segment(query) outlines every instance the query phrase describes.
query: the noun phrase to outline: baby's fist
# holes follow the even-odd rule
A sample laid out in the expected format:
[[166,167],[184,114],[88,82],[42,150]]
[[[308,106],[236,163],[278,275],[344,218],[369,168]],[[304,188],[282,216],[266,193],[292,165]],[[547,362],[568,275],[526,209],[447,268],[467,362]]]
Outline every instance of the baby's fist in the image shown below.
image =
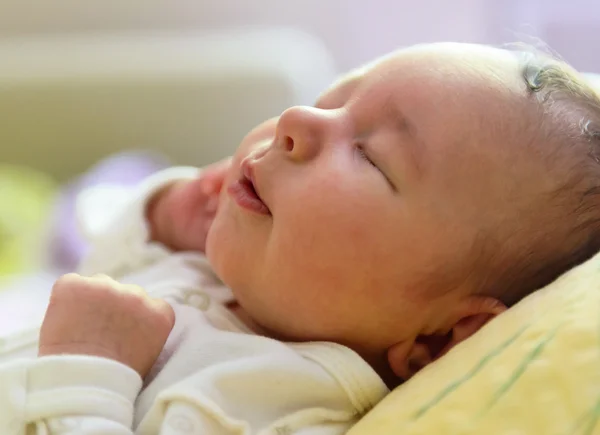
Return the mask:
[[164,301],[152,299],[139,287],[121,284],[105,276],[98,276],[87,278],[72,273],[62,277],[55,283],[40,334],[39,356],[66,354],[90,355],[113,359],[134,369],[143,377],[148,373],[162,349],[174,324],[174,314],[172,308]]
[[196,179],[177,181],[167,186],[153,197],[149,203],[146,212],[146,216],[149,222],[152,240],[163,244],[174,251],[192,251],[205,253],[207,235],[217,212],[219,195],[231,165],[231,159],[228,158],[204,168]]

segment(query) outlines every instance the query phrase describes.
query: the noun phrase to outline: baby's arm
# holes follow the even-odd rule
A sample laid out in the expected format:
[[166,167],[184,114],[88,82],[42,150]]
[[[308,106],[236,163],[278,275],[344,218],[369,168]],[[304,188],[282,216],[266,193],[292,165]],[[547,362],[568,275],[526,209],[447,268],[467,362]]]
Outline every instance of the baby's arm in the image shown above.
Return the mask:
[[79,434],[132,435],[133,404],[142,386],[142,382],[137,373],[133,370],[112,360],[73,355],[24,360],[16,360],[0,365],[0,432],[4,435],[60,435],[68,433]]
[[[137,287],[121,284],[107,277],[86,278],[70,274],[56,283],[41,332],[38,359],[13,361],[0,366],[0,434],[57,435],[67,432],[81,434],[130,435],[134,433],[134,404],[145,377],[173,327],[175,316],[167,304],[152,299]],[[200,321],[195,313],[191,313],[188,334],[183,336],[173,364],[181,370],[193,369],[187,379],[160,391],[135,432],[141,434],[174,435],[182,432],[203,435],[228,435],[262,432],[305,435],[341,435],[388,390],[361,358],[342,346],[330,344],[296,345],[297,349],[280,342],[259,336],[216,331]],[[197,350],[205,348],[204,356]]]
[[[238,435],[242,433],[253,433],[270,426],[272,432],[284,435],[344,435],[359,418],[348,403],[343,391],[322,371],[312,370],[308,363],[300,373],[282,373],[286,380],[280,381],[282,367],[296,364],[295,359],[275,355],[266,362],[259,358],[249,359],[231,367],[229,380],[226,372],[223,379],[189,378],[189,388],[172,389],[168,394],[160,394],[149,413],[138,428],[134,430],[134,404],[142,385],[141,379],[135,371],[113,360],[74,355],[49,357],[26,361],[16,361],[0,366],[0,432],[4,435],[62,435],[68,433],[83,435],[127,435],[152,433],[158,435]],[[252,366],[264,362],[277,367],[270,373],[252,373]],[[236,375],[235,369],[248,367],[246,370]]]
[[85,434],[132,434],[134,402],[142,386],[142,379],[148,372],[165,343],[174,323],[174,312],[166,302],[152,299],[136,286],[120,284],[107,277],[86,278],[75,275],[67,275],[56,282],[40,333],[39,358],[16,360],[0,365],[0,434],[34,434],[38,435],[70,433]]
[[229,165],[229,160],[225,160],[201,170],[190,167],[171,168],[153,175],[133,189],[109,186],[102,186],[85,191],[78,200],[78,216],[82,232],[91,247],[80,268],[82,274],[104,273],[116,277],[131,273],[160,259],[175,251],[188,251],[203,252],[208,229],[214,217],[219,192]]

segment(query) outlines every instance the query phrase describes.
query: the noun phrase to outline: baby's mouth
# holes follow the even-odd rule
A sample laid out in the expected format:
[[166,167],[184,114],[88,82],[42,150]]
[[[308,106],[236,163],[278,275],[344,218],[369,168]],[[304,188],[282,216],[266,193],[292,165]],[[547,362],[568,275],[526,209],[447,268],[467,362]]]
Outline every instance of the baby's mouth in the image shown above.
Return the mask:
[[264,204],[264,202],[260,196],[258,192],[252,179],[244,177],[242,177],[241,182],[246,188],[248,191],[248,193],[256,197],[256,199],[260,201]]
[[253,168],[247,161],[242,163],[242,175],[238,181],[229,186],[228,192],[237,203],[242,207],[250,211],[260,214],[267,215],[271,215],[269,208],[261,198],[254,179]]
[[264,214],[271,214],[270,210],[266,204],[262,199],[257,189],[253,178],[248,178],[244,176],[241,181],[241,183],[247,191],[250,197],[256,201],[260,203],[256,211],[264,212]]

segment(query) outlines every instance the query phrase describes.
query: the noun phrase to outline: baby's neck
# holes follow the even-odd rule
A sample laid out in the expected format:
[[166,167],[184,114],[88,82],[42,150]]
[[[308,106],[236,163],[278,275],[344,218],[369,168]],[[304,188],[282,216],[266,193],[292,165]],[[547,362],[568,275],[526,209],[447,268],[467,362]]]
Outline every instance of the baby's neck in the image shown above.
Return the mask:
[[252,331],[257,334],[263,336],[267,336],[271,338],[276,338],[270,336],[266,330],[256,323],[237,301],[232,301],[227,304],[227,307],[231,313],[232,313],[247,327]]
[[[361,352],[357,349],[352,349],[356,352],[374,369],[390,389],[395,388],[401,382],[392,371],[387,361],[387,352],[382,352],[381,354],[377,355],[372,354],[368,355],[363,352]],[[250,329],[257,334],[271,338],[278,339],[279,338],[270,333],[255,322],[243,308],[235,300],[227,305],[228,309],[243,323]]]

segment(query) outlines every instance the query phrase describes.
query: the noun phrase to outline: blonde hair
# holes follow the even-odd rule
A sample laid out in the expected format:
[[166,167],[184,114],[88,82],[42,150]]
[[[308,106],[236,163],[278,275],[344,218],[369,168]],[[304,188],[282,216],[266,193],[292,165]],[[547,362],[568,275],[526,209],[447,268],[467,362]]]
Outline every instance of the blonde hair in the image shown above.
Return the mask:
[[[542,52],[535,52],[531,51],[526,52],[523,76],[529,91],[538,97],[538,102],[545,107],[560,102],[567,102],[571,105],[575,115],[579,117],[577,131],[580,138],[589,142],[594,147],[594,142],[600,140],[600,96],[597,91],[586,78],[558,57],[554,57]],[[594,159],[600,163],[600,159],[597,150],[592,149]]]
[[540,135],[538,139],[548,159],[552,159],[552,168],[562,168],[557,173],[557,178],[564,178],[563,186],[552,195],[552,202],[549,206],[561,210],[543,242],[532,241],[525,252],[517,253],[514,259],[509,253],[509,259],[501,270],[502,276],[494,276],[492,285],[484,291],[510,305],[546,285],[571,268],[587,260],[600,250],[600,96],[588,80],[555,54],[527,46],[514,46],[506,47],[521,59],[521,71],[528,93],[538,110],[537,127]]

